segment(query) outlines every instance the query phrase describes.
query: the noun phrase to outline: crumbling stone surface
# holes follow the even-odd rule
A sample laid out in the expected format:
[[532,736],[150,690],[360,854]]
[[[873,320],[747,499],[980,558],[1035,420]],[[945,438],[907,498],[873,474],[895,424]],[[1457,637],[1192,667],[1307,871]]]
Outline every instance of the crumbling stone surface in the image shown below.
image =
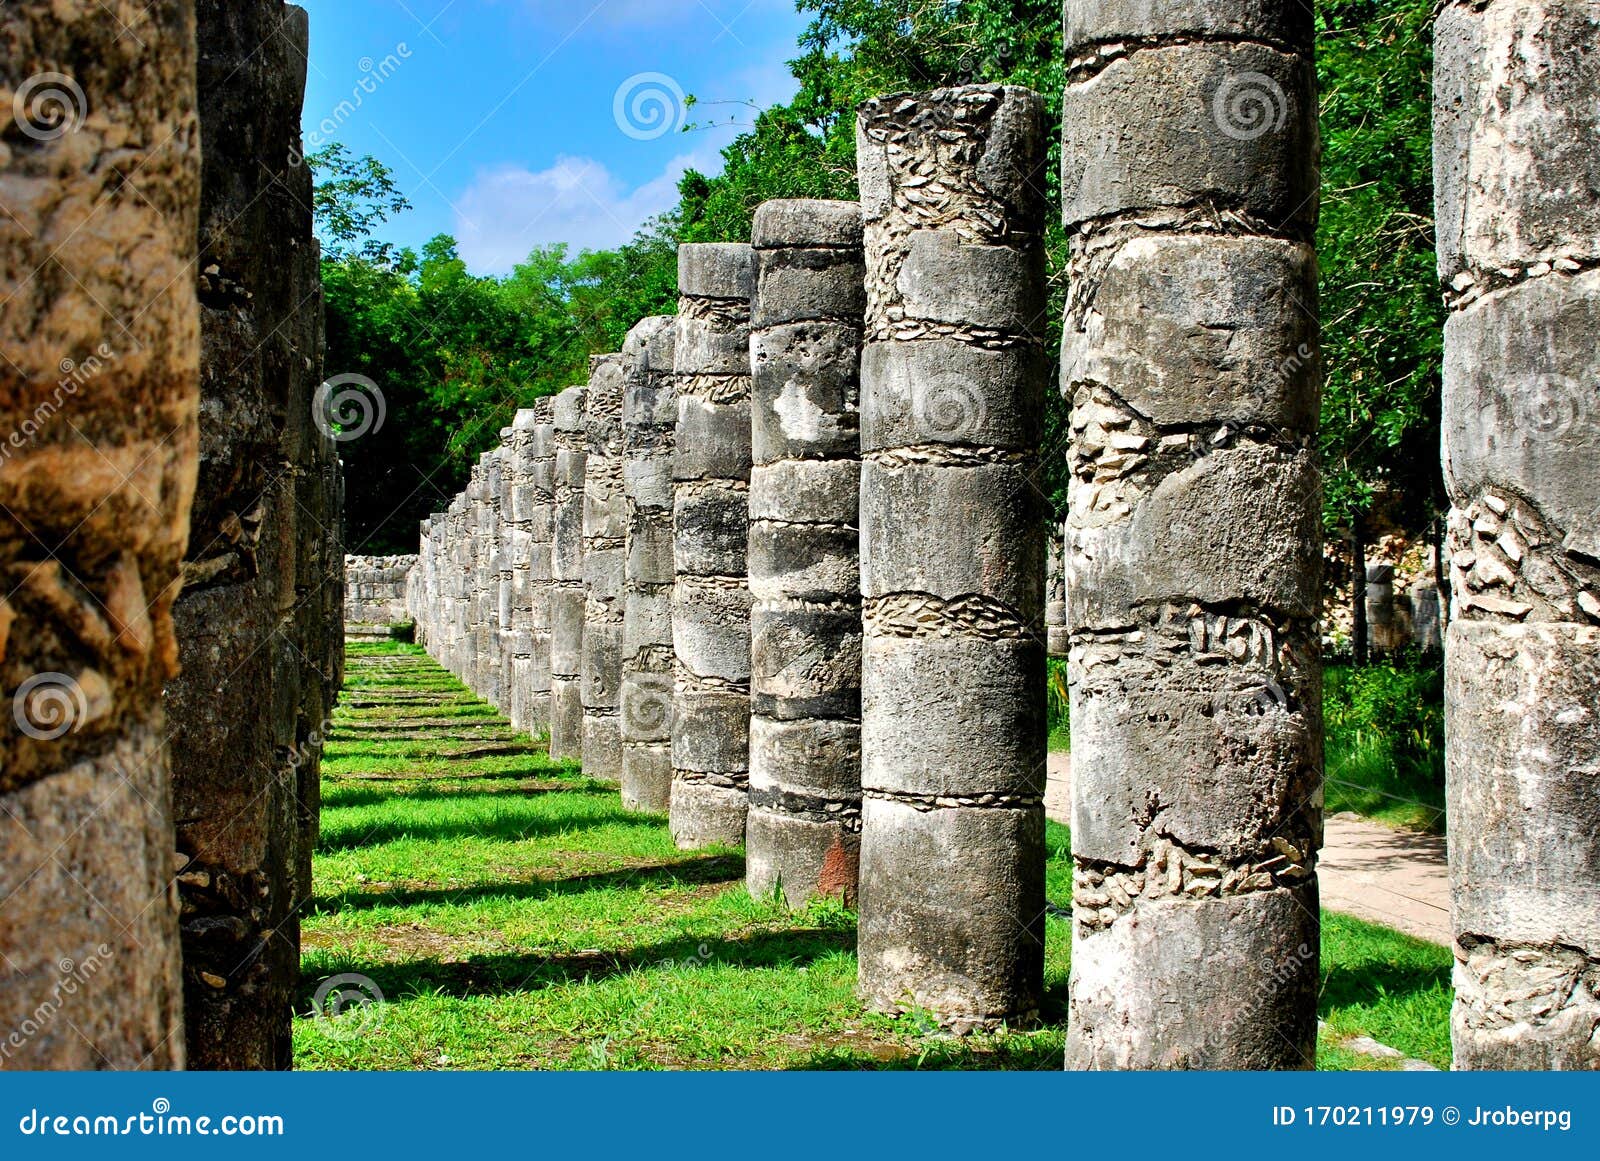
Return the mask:
[[623,484],[623,395],[628,373],[624,355],[608,354],[591,358],[591,375],[585,399],[584,425],[587,444],[583,514],[585,615],[581,679],[583,768],[587,776],[618,783],[622,775],[621,705],[624,604],[623,586],[626,552],[627,515]]
[[792,908],[824,893],[855,903],[859,872],[860,826],[861,605],[859,571],[860,352],[865,304],[861,211],[856,202],[772,201],[757,209],[752,239],[757,277],[751,340],[753,445],[748,566],[752,598],[752,705],[746,875],[748,888],[758,897],[780,892]]
[[1434,106],[1439,272],[1451,310],[1445,329],[1443,414],[1445,478],[1452,505],[1447,539],[1451,607],[1446,639],[1446,765],[1456,989],[1452,1020],[1454,1065],[1458,1069],[1600,1069],[1600,836],[1600,477],[1593,468],[1600,449],[1600,356],[1593,339],[1600,312],[1600,199],[1593,140],[1600,115],[1592,95],[1600,81],[1600,15],[1591,4],[1546,0],[1493,0],[1485,4],[1447,3],[1437,20]]
[[624,493],[626,505],[626,536],[621,700],[622,800],[626,808],[664,814],[669,810],[672,782],[671,736],[674,658],[672,634],[673,540],[672,516],[674,491],[672,465],[676,434],[677,402],[673,365],[677,321],[669,315],[644,319],[629,332],[623,351],[626,373],[622,408]]
[[392,626],[406,624],[410,619],[408,593],[412,572],[420,560],[418,555],[383,556],[344,556],[345,594],[345,623],[352,634],[359,635],[363,628],[386,631]]
[[587,387],[569,387],[556,396],[552,413],[555,449],[553,504],[551,611],[551,699],[550,756],[577,759],[582,757],[583,719],[581,692],[586,606],[584,579],[584,537],[585,481],[588,444],[584,421]]
[[0,317],[0,573],[0,685],[7,707],[0,742],[0,810],[9,822],[0,850],[0,1025],[13,1034],[0,1049],[6,1068],[176,1068],[184,1063],[171,780],[161,687],[178,669],[173,618],[197,469],[200,332],[193,272],[199,234],[200,130],[196,112],[194,4],[162,0],[122,17],[98,5],[23,0],[0,8],[0,63],[16,101],[0,149],[7,212],[3,232],[6,307]]
[[1314,449],[1320,387],[1315,250],[1317,135],[1310,10],[1245,0],[1093,4],[1066,3],[1069,67],[1063,130],[1064,217],[1072,238],[1060,388],[1073,407],[1064,575],[1074,753],[1074,950],[1066,1065],[1077,1068],[1310,1068],[1314,1059],[1319,940],[1314,861],[1321,841],[1320,484]]
[[183,673],[168,685],[180,874],[188,1064],[207,1069],[289,1068],[292,1007],[299,976],[299,909],[307,897],[319,802],[320,750],[338,678],[332,644],[342,618],[342,556],[329,558],[339,514],[324,471],[331,439],[315,404],[322,365],[320,271],[312,224],[310,172],[296,163],[309,31],[306,12],[274,0],[197,5],[202,167],[199,278],[202,341],[200,469],[181,596],[174,611]]
[[861,995],[877,1010],[923,1007],[958,1029],[1036,1018],[1043,984],[1045,711],[1044,706],[1044,522],[1036,476],[1045,388],[1042,170],[1046,152],[1043,106],[1036,94],[1012,87],[970,86],[869,100],[859,110],[857,140],[865,231],[867,344],[862,357],[860,563],[864,632],[862,684],[862,826],[859,953]]
[[750,699],[750,592],[747,579],[751,447],[749,334],[754,275],[750,246],[742,244],[698,244],[679,247],[680,300],[674,340],[674,376],[678,404],[673,465],[675,582],[672,603],[675,670],[670,818],[674,839],[682,849],[743,841],[747,814]]

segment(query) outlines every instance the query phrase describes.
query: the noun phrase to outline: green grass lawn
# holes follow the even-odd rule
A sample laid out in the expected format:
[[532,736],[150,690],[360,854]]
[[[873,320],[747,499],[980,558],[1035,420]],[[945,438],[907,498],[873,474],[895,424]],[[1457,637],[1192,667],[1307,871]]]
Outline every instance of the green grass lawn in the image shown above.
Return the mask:
[[[636,1068],[1060,1068],[1071,931],[1063,918],[1047,920],[1045,1028],[950,1039],[918,1013],[895,1020],[865,1013],[854,997],[854,916],[831,902],[795,915],[744,891],[739,849],[679,852],[662,817],[625,813],[615,788],[586,779],[574,765],[553,763],[411,645],[382,642],[351,644],[349,682],[327,747],[321,840],[315,863],[315,899],[303,929],[303,985],[296,1035],[296,1065],[306,1068],[405,1069]],[[1331,914],[1325,917],[1323,1067],[1370,1067],[1380,1063],[1339,1050],[1338,1041],[1364,1034],[1443,1067],[1448,1064],[1449,952],[1384,929]],[[318,984],[343,972],[370,977],[387,1002],[328,1021],[311,1014]],[[1058,907],[1070,904],[1069,835],[1051,823],[1047,891]]]

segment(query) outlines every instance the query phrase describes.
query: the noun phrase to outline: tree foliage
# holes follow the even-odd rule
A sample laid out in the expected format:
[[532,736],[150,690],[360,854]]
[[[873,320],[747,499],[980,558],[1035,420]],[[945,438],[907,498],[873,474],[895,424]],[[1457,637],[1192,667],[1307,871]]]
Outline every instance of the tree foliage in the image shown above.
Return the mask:
[[[855,109],[872,95],[978,81],[1022,84],[1043,94],[1052,121],[1059,118],[1064,81],[1059,0],[799,0],[810,20],[790,67],[800,87],[792,101],[764,110],[726,150],[721,174],[686,173],[677,209],[616,250],[569,255],[560,247],[538,249],[504,279],[471,276],[448,238],[434,239],[419,257],[373,240],[388,215],[406,208],[380,162],[352,159],[336,145],[319,156],[318,210],[328,252],[329,370],[366,372],[383,385],[397,432],[346,446],[354,543],[376,549],[401,548],[415,540],[414,519],[460,488],[475,455],[492,444],[517,407],[583,378],[587,355],[615,349],[639,318],[675,310],[677,243],[747,240],[755,208],[769,198],[854,198]],[[1430,137],[1431,0],[1320,0],[1318,23],[1323,135],[1322,298],[1327,376],[1321,445],[1328,477],[1328,516],[1335,527],[1364,511],[1378,488],[1401,492],[1417,522],[1426,517],[1436,490],[1437,403],[1442,314],[1434,287]],[[1059,146],[1048,165],[1048,256],[1052,293],[1047,342],[1058,343],[1068,243],[1059,223]],[[1046,488],[1059,513],[1065,502],[1066,405],[1051,391],[1046,417]]]

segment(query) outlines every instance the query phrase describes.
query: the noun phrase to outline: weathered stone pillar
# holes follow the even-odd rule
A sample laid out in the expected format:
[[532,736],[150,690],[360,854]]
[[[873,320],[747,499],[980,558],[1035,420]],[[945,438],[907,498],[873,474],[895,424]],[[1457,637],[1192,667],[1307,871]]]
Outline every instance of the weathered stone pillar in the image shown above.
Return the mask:
[[551,700],[550,757],[581,759],[583,732],[581,689],[586,603],[584,580],[584,521],[587,439],[584,422],[586,387],[569,387],[555,397],[552,416],[555,448],[552,549],[551,618]]
[[506,469],[503,483],[502,512],[505,564],[510,573],[502,572],[502,589],[504,605],[502,660],[505,672],[506,716],[515,729],[529,732],[531,667],[533,648],[533,587],[531,579],[533,548],[533,516],[532,481],[535,416],[531,409],[518,409],[504,446]]
[[513,662],[516,655],[515,623],[516,615],[516,551],[519,538],[514,508],[514,493],[519,479],[521,447],[524,438],[513,426],[501,430],[497,459],[500,465],[499,486],[496,501],[496,557],[498,565],[498,581],[495,589],[497,642],[494,651],[496,671],[497,708],[509,719],[512,714],[515,695]]
[[1048,655],[1054,657],[1066,657],[1069,651],[1069,636],[1066,626],[1066,597],[1063,526],[1052,521],[1047,540],[1046,595],[1045,616]]
[[1237,0],[1190,0],[1158,6],[1067,2],[1068,83],[1063,112],[1063,207],[1072,244],[1061,385],[1072,406],[1066,581],[1072,683],[1074,927],[1067,1066],[1077,1068],[1309,1069],[1315,1056],[1319,931],[1315,860],[1321,839],[1320,482],[1314,447],[1320,387],[1316,252],[1318,138],[1310,6]]
[[672,731],[673,781],[670,810],[671,830],[681,849],[744,841],[747,811],[750,698],[750,596],[747,578],[748,494],[751,454],[749,325],[753,274],[751,247],[743,244],[698,244],[679,247],[679,312],[676,326],[674,364],[678,407],[673,465],[675,586],[671,603],[676,667]]
[[583,719],[583,768],[587,776],[618,783],[622,775],[621,711],[623,600],[627,522],[623,482],[622,411],[626,366],[622,354],[607,354],[591,358],[591,376],[585,400],[585,424],[587,444],[583,510],[585,594],[586,598],[581,692]]
[[1449,529],[1452,607],[1446,638],[1446,757],[1455,949],[1454,1064],[1459,1069],[1600,1069],[1600,706],[1600,468],[1600,192],[1595,141],[1600,134],[1600,7],[1590,0],[1492,0],[1445,5],[1437,23],[1434,107],[1439,270],[1451,308],[1445,332],[1444,465],[1452,507]]
[[123,13],[133,31],[102,5],[23,0],[0,7],[0,68],[14,97],[0,165],[6,205],[0,347],[0,678],[4,715],[0,735],[0,897],[5,900],[0,930],[0,1060],[7,1069],[166,1069],[184,1064],[173,825],[162,683],[177,672],[178,652],[172,621],[197,467],[200,335],[195,292],[200,174],[194,4],[171,0]]
[[517,656],[515,664],[513,704],[519,715],[518,726],[536,736],[548,732],[550,721],[550,597],[555,454],[552,399],[542,397],[532,408],[518,413],[517,422],[523,442],[520,447],[521,480],[514,502],[518,523],[526,531],[518,542],[517,585]]
[[1404,628],[1400,623],[1395,599],[1394,566],[1386,563],[1369,563],[1366,567],[1365,603],[1370,645],[1373,652],[1389,654],[1400,648],[1405,637]]
[[676,319],[665,316],[644,319],[631,330],[624,345],[627,376],[623,401],[624,479],[627,531],[622,658],[622,802],[627,809],[660,813],[668,812],[672,782],[671,737],[674,659],[670,600],[673,586],[672,466],[677,416],[676,390],[673,371]]
[[892,1011],[915,1003],[958,1029],[1030,1020],[1041,1003],[1044,952],[1044,521],[1035,487],[1048,361],[1044,353],[1043,177],[1046,149],[1042,101],[1019,87],[975,86],[870,100],[860,110],[857,134],[868,290],[862,386],[863,808],[859,940],[861,993],[873,1008]]
[[751,335],[753,464],[750,493],[749,574],[753,599],[750,806],[747,829],[747,885],[759,897],[779,890],[793,908],[820,894],[856,901],[861,821],[861,597],[859,561],[860,365],[865,300],[861,208],[854,202],[772,201],[756,210],[752,239],[757,277]]
[[503,447],[498,446],[482,454],[481,461],[483,469],[478,515],[478,535],[477,574],[475,579],[476,597],[481,607],[480,635],[475,643],[476,681],[474,688],[484,700],[499,709],[504,709],[500,667],[500,588],[502,548],[500,526],[500,511]]

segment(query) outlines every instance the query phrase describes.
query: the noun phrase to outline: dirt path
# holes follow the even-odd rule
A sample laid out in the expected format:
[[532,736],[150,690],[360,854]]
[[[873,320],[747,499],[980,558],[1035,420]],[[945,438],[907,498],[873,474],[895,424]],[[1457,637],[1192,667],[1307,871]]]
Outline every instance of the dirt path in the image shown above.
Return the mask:
[[[1326,818],[1324,843],[1318,866],[1323,906],[1380,924],[1447,947],[1451,941],[1445,838],[1387,827],[1346,812]],[[1046,798],[1047,815],[1063,824],[1070,823],[1070,753],[1051,753]]]

